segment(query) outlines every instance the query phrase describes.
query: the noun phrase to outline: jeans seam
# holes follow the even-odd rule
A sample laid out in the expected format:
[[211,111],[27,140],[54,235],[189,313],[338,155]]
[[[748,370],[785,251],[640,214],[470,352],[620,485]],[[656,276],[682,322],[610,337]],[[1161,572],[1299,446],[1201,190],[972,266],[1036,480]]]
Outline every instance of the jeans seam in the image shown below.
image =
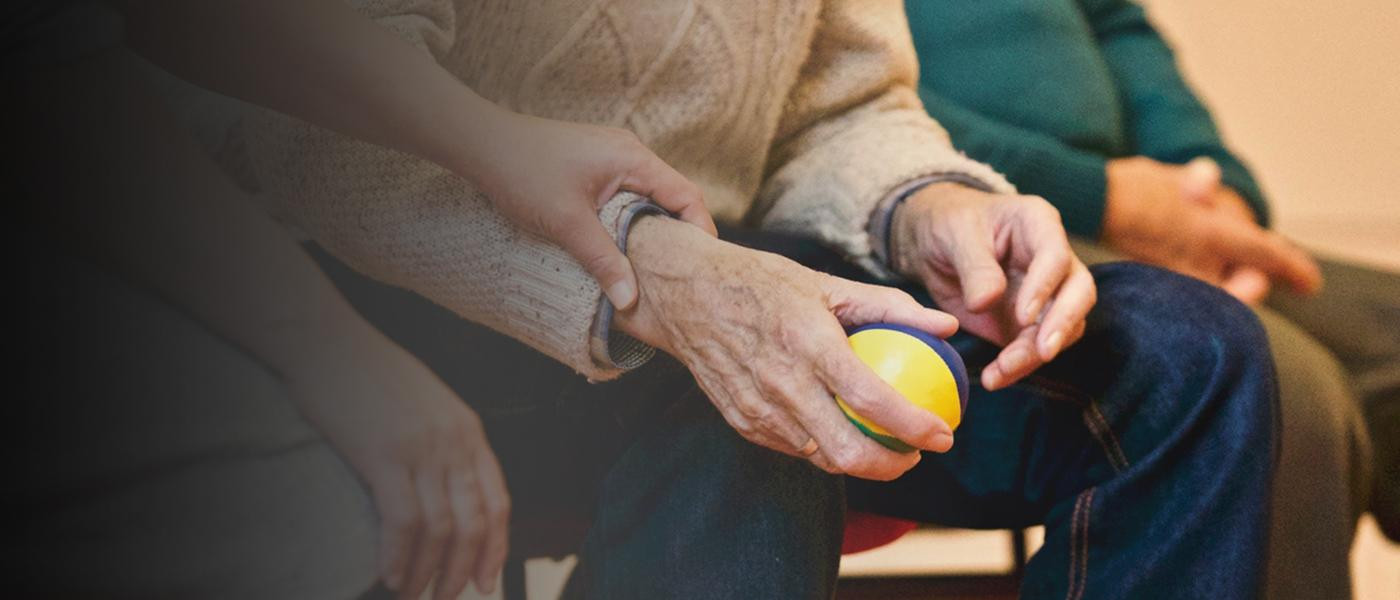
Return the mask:
[[1079,546],[1078,541],[1078,533],[1084,499],[1082,492],[1076,499],[1071,520],[1069,536],[1069,551],[1066,580],[1067,584],[1066,599],[1073,599],[1077,581],[1077,571]]
[[1121,473],[1131,466],[1116,435],[1097,405],[1093,397],[1069,386],[1041,378],[1028,378],[1019,384],[1051,398],[1069,402],[1080,407],[1085,426],[1099,444],[1115,473]]
[[1083,412],[1086,423],[1086,427],[1095,432],[1101,443],[1105,445],[1105,450],[1110,456],[1110,462],[1118,473],[1125,471],[1130,465],[1114,432],[1095,402],[1091,398]]
[[1071,523],[1068,582],[1066,600],[1078,600],[1083,597],[1087,586],[1088,552],[1089,552],[1088,537],[1092,508],[1096,487],[1081,492],[1077,499]]

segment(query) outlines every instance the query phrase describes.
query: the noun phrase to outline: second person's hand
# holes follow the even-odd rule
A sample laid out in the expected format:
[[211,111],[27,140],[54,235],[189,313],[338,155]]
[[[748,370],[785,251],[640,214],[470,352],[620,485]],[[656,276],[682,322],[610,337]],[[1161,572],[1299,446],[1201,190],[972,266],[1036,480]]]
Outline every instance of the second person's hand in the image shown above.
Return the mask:
[[1320,270],[1312,258],[1277,233],[1258,227],[1243,200],[1219,184],[1218,168],[1202,159],[1186,165],[1168,165],[1143,156],[1112,160],[1107,167],[1108,186],[1103,235],[1103,243],[1129,257],[1190,275],[1221,287],[1246,302],[1257,301],[1267,290],[1267,283],[1282,283],[1297,293],[1313,293],[1322,286]]
[[472,581],[482,594],[493,591],[507,554],[510,501],[503,474],[477,415],[425,365],[352,314],[341,321],[346,325],[331,329],[297,367],[289,372],[291,395],[305,415],[347,461],[370,489],[380,520],[379,574],[385,585],[404,599],[418,599],[431,583],[435,600],[454,598]]
[[599,283],[611,302],[621,311],[630,308],[637,299],[637,282],[632,266],[598,218],[598,210],[620,191],[629,191],[650,198],[653,202],[712,236],[716,234],[716,227],[704,204],[701,189],[661,160],[629,130],[551,120],[506,111],[488,106],[483,136],[491,142],[489,151],[462,170],[487,193],[496,207],[513,223],[556,244],[573,256]]

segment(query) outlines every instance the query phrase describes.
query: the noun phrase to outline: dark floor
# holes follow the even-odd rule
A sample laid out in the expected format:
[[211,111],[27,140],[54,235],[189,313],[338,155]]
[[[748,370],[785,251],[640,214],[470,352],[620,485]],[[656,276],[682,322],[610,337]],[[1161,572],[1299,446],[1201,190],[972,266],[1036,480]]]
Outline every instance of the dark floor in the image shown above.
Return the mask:
[[970,576],[891,577],[869,578],[845,578],[840,581],[837,594],[838,600],[901,600],[926,599],[949,600],[1008,600],[1017,598],[1018,581],[1012,576]]

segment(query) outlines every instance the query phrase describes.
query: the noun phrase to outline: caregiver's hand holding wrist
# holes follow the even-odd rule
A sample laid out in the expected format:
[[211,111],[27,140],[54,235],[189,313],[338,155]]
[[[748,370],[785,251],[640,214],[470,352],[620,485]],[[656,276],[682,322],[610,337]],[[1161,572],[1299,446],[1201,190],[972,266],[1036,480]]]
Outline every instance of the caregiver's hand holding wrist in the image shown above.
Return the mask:
[[630,191],[649,198],[673,214],[713,236],[717,230],[704,205],[700,189],[652,153],[631,131],[545,119],[506,111],[482,100],[472,116],[477,122],[468,126],[472,133],[456,138],[469,144],[448,156],[456,171],[480,186],[500,212],[520,227],[552,242],[571,254],[594,277],[617,308],[630,308],[638,296],[632,266],[597,217],[597,211],[620,191]]
[[518,226],[564,248],[596,278],[615,305],[628,308],[636,299],[636,284],[629,265],[595,214],[620,189],[647,196],[669,211],[713,234],[715,227],[703,205],[699,189],[660,160],[628,131],[542,119],[509,112],[483,98],[438,64],[430,50],[416,46],[338,0],[241,0],[122,0],[114,3],[124,15],[132,44],[148,59],[184,78],[218,92],[286,113],[321,127],[435,162],[482,188],[498,210]]

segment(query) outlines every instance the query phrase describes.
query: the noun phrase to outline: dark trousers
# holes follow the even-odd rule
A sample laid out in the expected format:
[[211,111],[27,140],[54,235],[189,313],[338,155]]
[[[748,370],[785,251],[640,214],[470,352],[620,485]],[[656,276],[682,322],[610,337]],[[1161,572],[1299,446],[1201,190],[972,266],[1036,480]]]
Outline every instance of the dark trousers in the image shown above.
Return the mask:
[[[579,561],[566,595],[591,598],[820,598],[834,593],[844,510],[851,508],[949,525],[988,528],[1045,523],[1047,541],[1029,564],[1022,595],[1037,598],[1255,597],[1262,585],[1277,422],[1273,369],[1259,323],[1246,308],[1209,286],[1153,268],[1123,263],[1095,267],[1100,299],[1081,342],[1016,387],[993,393],[975,387],[952,452],[927,455],[914,470],[892,483],[878,483],[827,475],[804,462],[750,444],[730,429],[678,363],[664,356],[616,381],[596,385],[503,336],[457,318],[405,292],[375,284],[326,259],[327,270],[370,320],[422,358],[480,412],[504,467],[514,502],[512,547],[552,553],[578,551]],[[814,242],[782,236],[730,231],[730,240],[788,256],[810,267],[859,280],[866,276]],[[975,380],[998,349],[983,340],[960,334],[955,341]]]

